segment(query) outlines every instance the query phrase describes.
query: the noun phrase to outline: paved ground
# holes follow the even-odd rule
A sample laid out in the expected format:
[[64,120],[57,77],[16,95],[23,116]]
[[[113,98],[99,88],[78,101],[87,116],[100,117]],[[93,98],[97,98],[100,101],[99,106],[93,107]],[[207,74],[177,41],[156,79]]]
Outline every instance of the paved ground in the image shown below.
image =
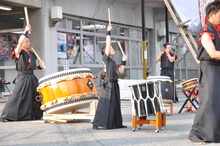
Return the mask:
[[[124,125],[128,125],[128,129],[98,130],[93,130],[92,125],[89,120],[76,120],[69,123],[44,123],[43,120],[35,121],[9,122],[4,123],[0,123],[0,146],[14,146],[12,145],[20,146],[18,145],[27,146],[31,145],[38,146],[44,145],[47,146],[65,146],[69,145],[84,146],[115,146],[113,145],[122,146],[144,146],[148,145],[153,146],[179,146],[194,145],[187,141],[188,136],[193,120],[195,113],[189,113],[183,112],[179,114],[178,112],[180,108],[185,100],[184,94],[179,94],[180,103],[174,105],[174,114],[171,116],[167,116],[167,126],[163,128],[163,130],[158,133],[155,132],[156,129],[154,125],[143,125],[140,131],[138,129],[134,132],[132,132],[131,121],[131,101],[122,101],[122,110]],[[0,98],[0,114],[2,110],[7,99],[5,96],[4,98]],[[212,145],[216,146],[220,144],[206,144],[212,146]],[[150,117],[154,118],[155,116]]]

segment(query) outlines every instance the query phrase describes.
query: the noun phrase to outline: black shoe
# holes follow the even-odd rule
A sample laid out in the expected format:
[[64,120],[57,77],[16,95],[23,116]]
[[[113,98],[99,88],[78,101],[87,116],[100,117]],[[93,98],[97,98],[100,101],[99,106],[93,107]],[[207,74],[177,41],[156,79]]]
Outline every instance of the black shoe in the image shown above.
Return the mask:
[[99,127],[93,124],[93,130],[101,130],[98,128]]
[[120,127],[114,127],[117,128],[127,128],[127,126],[123,125]]

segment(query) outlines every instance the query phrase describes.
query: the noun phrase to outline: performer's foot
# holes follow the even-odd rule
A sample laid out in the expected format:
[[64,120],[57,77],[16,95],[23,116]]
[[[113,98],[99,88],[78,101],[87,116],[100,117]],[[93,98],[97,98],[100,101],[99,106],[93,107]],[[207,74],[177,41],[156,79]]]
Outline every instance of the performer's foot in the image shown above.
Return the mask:
[[126,128],[128,127],[124,125],[123,124],[121,128]]
[[0,121],[3,122],[8,122],[8,120],[3,118],[1,118]]
[[123,125],[120,127],[115,127],[118,128],[127,128],[127,126]]
[[101,130],[97,127],[99,126],[93,125],[93,130]]
[[197,111],[195,110],[188,109],[186,112],[196,113],[195,112]]
[[207,143],[203,142],[205,141],[196,136],[190,136],[188,140],[190,142],[194,144],[200,145],[204,145]]

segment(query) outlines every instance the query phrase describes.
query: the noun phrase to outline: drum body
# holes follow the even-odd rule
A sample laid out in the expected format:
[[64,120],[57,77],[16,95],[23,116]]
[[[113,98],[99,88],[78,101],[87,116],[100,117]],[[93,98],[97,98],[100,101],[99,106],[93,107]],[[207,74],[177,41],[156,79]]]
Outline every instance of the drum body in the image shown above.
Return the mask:
[[143,83],[135,84],[131,85],[132,91],[132,99],[134,104],[135,112],[136,116],[141,117],[150,115],[154,115],[158,112],[163,112],[163,105],[161,104],[160,93],[159,82],[145,82],[147,83]]
[[193,88],[198,86],[198,78],[194,78],[190,79],[180,84],[183,86],[183,90],[186,91],[191,90],[189,89],[193,89]]
[[162,101],[166,103],[172,103],[173,101],[174,92],[172,80],[170,80],[170,77],[166,76],[150,76],[152,77],[148,77],[147,80],[150,82],[156,82],[156,81],[160,82],[161,93],[162,97]]
[[[91,73],[90,69],[85,68],[81,68],[79,69],[75,69],[64,71],[63,71],[46,76],[40,79],[39,80],[39,85],[37,89],[37,90],[42,98],[41,102],[42,104],[41,110],[42,109],[44,109],[54,105],[58,102],[58,99],[63,99],[63,102],[70,100],[84,98],[95,97],[99,96],[99,93],[97,92],[95,80],[95,76]],[[68,98],[69,99],[65,99],[63,98]],[[46,104],[49,103],[51,104]]]

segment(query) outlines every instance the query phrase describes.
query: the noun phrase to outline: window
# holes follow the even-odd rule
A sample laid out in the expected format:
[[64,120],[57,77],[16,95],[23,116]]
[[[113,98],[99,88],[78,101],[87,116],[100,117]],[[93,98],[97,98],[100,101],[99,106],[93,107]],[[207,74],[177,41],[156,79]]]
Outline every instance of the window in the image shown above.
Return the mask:
[[129,29],[127,28],[119,27],[119,36],[125,36],[129,37]]
[[[65,63],[69,62],[69,69],[83,67],[88,68],[98,77],[100,76],[103,67],[102,63],[102,59],[101,50],[106,44],[106,36],[107,28],[108,24],[104,22],[78,18],[67,16],[62,21],[58,23],[58,34],[57,47],[58,57],[59,71],[65,69],[62,67]],[[117,64],[121,65],[122,57],[123,55],[118,43],[120,43],[123,51],[128,58],[125,71],[123,74],[119,74],[119,78],[123,79],[126,78],[131,78],[142,79],[141,52],[141,29],[132,27],[132,28],[115,24],[112,24],[112,28],[111,35],[112,46],[115,50],[115,54],[113,58]],[[99,78],[96,78],[97,87],[101,87],[101,81]],[[130,65],[134,66],[131,73],[131,69]],[[133,75],[129,74],[132,73]],[[132,54],[129,53],[132,52]]]
[[133,28],[131,28],[130,31],[131,34],[130,35],[131,38],[140,39],[141,37],[139,29]]
[[68,18],[67,21],[67,29],[81,30],[80,29],[80,20],[72,19]]
[[62,61],[67,60],[69,61],[69,64],[81,64],[80,55],[80,35],[75,33],[58,33],[57,35],[58,37],[57,46],[58,60],[58,64],[63,64],[64,62]]
[[82,27],[83,31],[92,32],[94,32],[95,28],[95,26],[94,21],[90,20],[82,20]]
[[92,36],[88,36],[84,35],[83,38],[83,60],[85,64],[95,64],[96,62],[94,53],[95,49],[94,42],[94,37]]
[[131,41],[131,48],[132,52],[131,59],[131,65],[141,65],[142,63],[142,57],[141,53],[142,55],[142,50],[141,45],[139,41]]
[[106,34],[107,30],[106,24],[101,23],[99,22],[95,22],[95,32],[97,33]]

